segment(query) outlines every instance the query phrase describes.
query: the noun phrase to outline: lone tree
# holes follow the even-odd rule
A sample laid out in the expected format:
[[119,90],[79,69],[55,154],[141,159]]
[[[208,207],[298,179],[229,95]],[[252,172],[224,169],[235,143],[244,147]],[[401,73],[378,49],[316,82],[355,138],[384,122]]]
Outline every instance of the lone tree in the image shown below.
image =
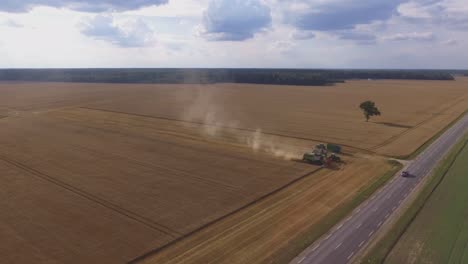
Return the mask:
[[372,101],[366,101],[362,103],[359,106],[363,112],[367,123],[371,116],[380,116],[381,114],[381,113],[375,105],[376,104]]

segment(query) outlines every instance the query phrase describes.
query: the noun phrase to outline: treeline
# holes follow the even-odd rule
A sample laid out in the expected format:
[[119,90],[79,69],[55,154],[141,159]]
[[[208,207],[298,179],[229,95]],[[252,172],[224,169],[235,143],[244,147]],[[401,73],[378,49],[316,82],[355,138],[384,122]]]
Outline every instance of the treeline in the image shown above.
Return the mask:
[[223,82],[234,83],[244,83],[290,85],[327,85],[351,79],[400,79],[423,80],[450,80],[454,79],[449,71],[437,70],[322,70],[290,69],[2,69],[0,73],[0,81],[36,81],[59,82],[86,82],[109,83],[171,83],[175,84],[186,83],[219,83]]

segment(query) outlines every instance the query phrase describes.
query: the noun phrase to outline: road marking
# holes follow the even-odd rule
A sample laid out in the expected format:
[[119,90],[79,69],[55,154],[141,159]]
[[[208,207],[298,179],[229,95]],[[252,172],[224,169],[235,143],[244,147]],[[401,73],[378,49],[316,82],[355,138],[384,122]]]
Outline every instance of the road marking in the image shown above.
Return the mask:
[[312,252],[316,250],[320,245],[320,243],[318,244],[313,248],[312,247]]
[[328,240],[330,238],[331,234],[332,233],[328,234],[325,238],[325,240]]
[[392,209],[392,211],[395,211],[397,207],[395,205]]
[[388,218],[390,214],[388,212],[385,217],[386,218]]
[[374,231],[371,231],[368,236],[369,236],[369,237],[373,235]]
[[363,245],[365,241],[362,241],[358,246],[359,248],[363,246],[361,245]]
[[356,227],[357,230],[360,226],[361,228],[362,223],[363,222],[359,223]]
[[338,244],[335,248],[336,249],[338,249],[342,244],[342,242]]
[[300,263],[304,260],[305,260],[306,257],[304,257],[297,262]]
[[398,203],[401,204],[403,200],[404,199],[400,199]]
[[339,230],[343,225],[343,223],[339,225],[336,229],[337,230]]
[[377,226],[380,227],[382,225],[382,221],[380,222],[379,222]]
[[354,254],[354,252],[352,252],[347,258],[348,261]]
[[355,212],[357,213],[361,211],[361,208],[360,207],[356,209]]
[[378,209],[376,205],[372,210],[373,212],[378,211],[376,210]]

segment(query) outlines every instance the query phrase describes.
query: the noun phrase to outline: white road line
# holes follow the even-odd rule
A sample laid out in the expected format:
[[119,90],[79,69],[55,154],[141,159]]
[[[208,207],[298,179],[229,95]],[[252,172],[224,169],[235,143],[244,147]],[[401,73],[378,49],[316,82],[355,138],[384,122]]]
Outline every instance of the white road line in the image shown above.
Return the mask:
[[328,240],[330,238],[331,234],[332,233],[328,234],[325,238],[325,240]]
[[361,210],[360,206],[359,208],[357,208],[355,212],[357,213],[361,211]]
[[362,246],[365,242],[366,241],[362,241],[358,246],[359,248],[362,247]]
[[359,223],[356,227],[357,230],[360,226],[361,228],[362,223],[363,222]]
[[400,199],[398,203],[401,204],[403,200],[404,199]]
[[386,218],[388,218],[390,214],[388,212],[385,217]]
[[368,236],[368,237],[372,236],[372,235],[374,232],[375,231],[371,231]]
[[377,226],[380,227],[382,225],[382,221],[380,222],[379,222]]
[[335,248],[336,249],[338,249],[342,244],[342,242],[338,244]]
[[306,257],[301,258],[298,262],[299,263],[300,263],[304,260],[305,260]]
[[373,212],[378,211],[376,210],[378,209],[376,205],[372,210]]
[[354,252],[352,252],[347,258],[348,261],[354,254]]
[[392,211],[395,211],[397,207],[395,205],[392,209]]
[[320,245],[320,243],[317,245],[313,248],[312,247],[312,252],[316,250]]
[[343,225],[343,223],[339,225],[335,230],[339,230]]

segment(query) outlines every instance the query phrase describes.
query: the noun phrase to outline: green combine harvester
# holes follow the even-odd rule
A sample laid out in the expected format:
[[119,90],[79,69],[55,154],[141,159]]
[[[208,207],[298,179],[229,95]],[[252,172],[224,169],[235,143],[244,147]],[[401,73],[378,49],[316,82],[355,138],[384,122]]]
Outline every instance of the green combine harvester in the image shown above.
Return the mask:
[[[333,162],[336,163],[341,163],[341,158],[337,155],[335,153],[340,153],[341,151],[341,147],[337,145],[328,144],[326,147],[325,144],[319,144],[317,145],[316,145],[313,151],[305,153],[302,160],[305,162],[312,164],[321,166],[326,165],[327,167],[331,165]],[[327,154],[329,150],[334,153],[330,155]]]

